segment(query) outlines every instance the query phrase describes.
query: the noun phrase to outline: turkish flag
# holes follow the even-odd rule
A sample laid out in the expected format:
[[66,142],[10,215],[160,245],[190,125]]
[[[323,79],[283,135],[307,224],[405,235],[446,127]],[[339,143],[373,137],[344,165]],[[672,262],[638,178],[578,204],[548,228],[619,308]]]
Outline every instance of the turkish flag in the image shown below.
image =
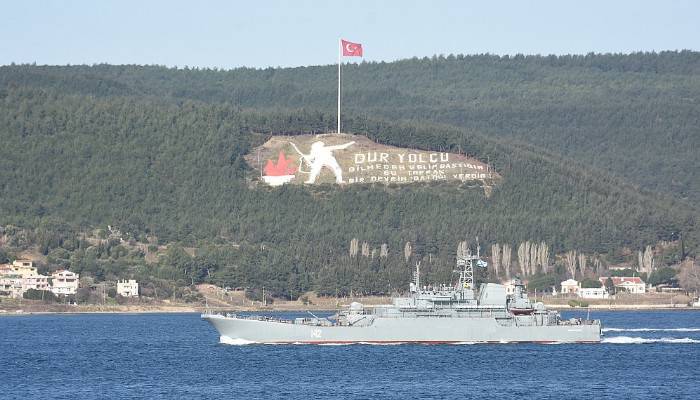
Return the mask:
[[356,56],[363,57],[363,52],[362,45],[358,43],[351,42],[341,39],[342,49],[342,56]]

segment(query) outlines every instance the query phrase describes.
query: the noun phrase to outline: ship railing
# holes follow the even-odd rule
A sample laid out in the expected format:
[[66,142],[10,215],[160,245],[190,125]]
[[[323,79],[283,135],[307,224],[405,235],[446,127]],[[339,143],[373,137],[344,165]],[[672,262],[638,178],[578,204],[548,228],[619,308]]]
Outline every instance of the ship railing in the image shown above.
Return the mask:
[[284,323],[295,323],[292,320],[269,316],[259,315],[243,315],[231,312],[223,311],[208,311],[203,314],[203,316],[216,316],[235,319],[249,320],[264,321]]
[[505,310],[502,308],[490,309],[480,309],[476,308],[470,309],[456,308],[434,309],[412,308],[400,308],[399,312],[393,313],[386,312],[378,315],[380,316],[390,318],[499,318],[505,315]]
[[338,325],[325,318],[295,318],[295,320],[291,323],[303,325],[318,326],[331,326]]
[[596,325],[600,324],[600,320],[591,320],[579,318],[570,318],[572,319],[564,320],[560,320],[559,323],[561,325],[569,325],[573,326],[580,325]]
[[269,322],[273,322],[293,324],[295,322],[292,320],[275,317],[260,315],[251,315],[247,316],[238,316],[235,318],[242,319],[253,320]]
[[201,317],[236,317],[236,315],[226,311],[217,310],[205,309],[201,315]]
[[237,319],[258,321],[273,322],[291,324],[299,324],[317,326],[333,326],[335,324],[326,318],[304,318],[286,319],[272,316],[258,315],[243,315],[235,313],[223,311],[217,311],[207,310],[202,315],[202,317],[213,316]]

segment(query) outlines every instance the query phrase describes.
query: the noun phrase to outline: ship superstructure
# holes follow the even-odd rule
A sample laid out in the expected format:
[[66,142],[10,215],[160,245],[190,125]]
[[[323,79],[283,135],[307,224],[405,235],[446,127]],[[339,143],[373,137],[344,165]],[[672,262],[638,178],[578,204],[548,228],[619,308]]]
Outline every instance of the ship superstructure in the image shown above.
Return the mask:
[[241,316],[234,314],[218,314],[206,313],[201,316],[213,325],[220,333],[222,342],[249,343],[454,343],[564,342],[600,342],[601,325],[599,320],[570,319],[562,320],[558,312],[546,309],[543,303],[530,301],[523,285],[517,280],[513,295],[506,294],[506,285],[491,283],[481,284],[478,291],[474,289],[473,269],[482,262],[478,255],[467,254],[458,258],[457,264],[458,282],[453,286],[421,286],[419,263],[416,267],[408,296],[393,298],[391,304],[366,307],[357,302],[351,303],[348,308],[332,317],[324,318],[312,317],[287,320],[258,316]]

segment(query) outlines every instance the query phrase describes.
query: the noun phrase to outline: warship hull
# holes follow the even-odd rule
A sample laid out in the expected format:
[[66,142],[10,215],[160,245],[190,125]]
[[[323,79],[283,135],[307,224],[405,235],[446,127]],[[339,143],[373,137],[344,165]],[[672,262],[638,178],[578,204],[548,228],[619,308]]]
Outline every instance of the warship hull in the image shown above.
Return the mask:
[[518,280],[513,281],[510,294],[505,285],[493,283],[482,283],[478,292],[474,289],[473,272],[474,265],[485,267],[478,250],[476,256],[467,253],[459,255],[457,261],[459,280],[454,286],[420,286],[420,263],[417,263],[413,281],[409,286],[410,295],[406,297],[392,297],[392,303],[365,308],[360,302],[353,302],[344,310],[331,317],[319,318],[309,313],[314,318],[296,318],[292,320],[284,320],[261,316],[238,316],[234,314],[203,314],[202,318],[208,321],[220,333],[220,342],[234,344],[265,343],[299,343],[322,344],[371,343],[389,344],[396,343],[590,343],[601,342],[601,324],[599,320],[577,319],[562,320],[558,312],[547,310],[543,303],[529,301],[524,285]]
[[524,317],[521,322],[516,318],[500,321],[495,318],[375,318],[369,326],[317,326],[305,324],[297,324],[292,321],[280,321],[244,318],[210,314],[205,314],[201,317],[208,321],[219,332],[221,343],[297,343],[320,344],[371,343],[513,343],[524,342],[547,343],[598,343],[601,337],[601,326],[597,324],[538,325],[530,323],[530,319]]

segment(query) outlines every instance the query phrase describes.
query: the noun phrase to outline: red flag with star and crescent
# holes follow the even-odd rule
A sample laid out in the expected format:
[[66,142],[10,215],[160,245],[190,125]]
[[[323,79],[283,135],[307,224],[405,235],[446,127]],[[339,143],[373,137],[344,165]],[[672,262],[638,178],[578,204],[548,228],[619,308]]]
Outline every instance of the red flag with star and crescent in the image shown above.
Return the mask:
[[363,49],[361,44],[351,42],[341,39],[342,51],[342,56],[356,56],[363,57]]

